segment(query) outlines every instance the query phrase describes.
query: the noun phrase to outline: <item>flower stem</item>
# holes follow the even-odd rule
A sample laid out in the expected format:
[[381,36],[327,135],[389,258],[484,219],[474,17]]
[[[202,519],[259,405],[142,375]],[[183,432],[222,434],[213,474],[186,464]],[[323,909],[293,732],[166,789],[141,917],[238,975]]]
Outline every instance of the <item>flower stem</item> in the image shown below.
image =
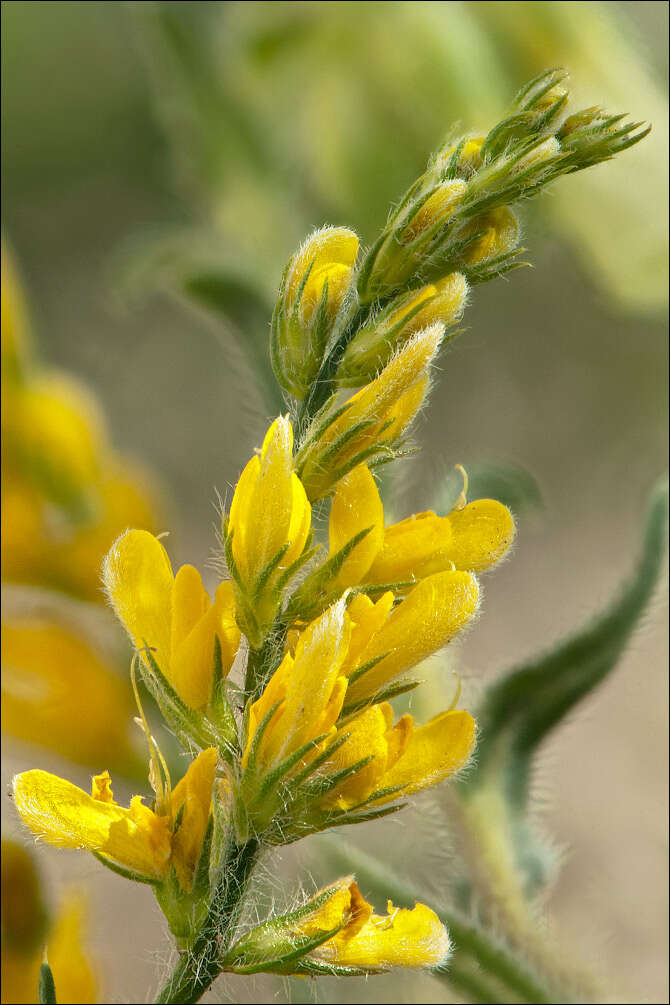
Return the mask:
[[241,911],[251,875],[258,859],[261,843],[256,839],[252,839],[241,845],[233,845],[221,870],[221,877],[213,895],[206,919],[192,947],[182,954],[171,975],[155,999],[155,1003],[173,1003],[177,1005],[190,1005],[199,1001],[221,971],[221,961],[232,939]]

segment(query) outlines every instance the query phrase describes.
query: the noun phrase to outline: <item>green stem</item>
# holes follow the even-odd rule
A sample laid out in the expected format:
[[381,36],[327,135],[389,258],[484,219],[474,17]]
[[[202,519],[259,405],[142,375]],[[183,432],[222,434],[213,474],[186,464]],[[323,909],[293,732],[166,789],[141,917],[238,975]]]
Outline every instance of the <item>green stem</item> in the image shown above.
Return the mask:
[[221,971],[220,962],[233,937],[236,923],[239,918],[251,875],[256,864],[260,849],[260,841],[253,839],[240,846],[233,845],[221,870],[221,877],[213,895],[206,919],[192,947],[182,954],[173,972],[155,999],[156,1004],[190,1005],[199,1001]]
[[[453,910],[442,910],[437,912],[440,919],[447,927],[454,947],[454,953],[446,970],[436,969],[435,976],[448,982],[453,971],[456,983],[468,982],[478,982],[479,978],[463,969],[463,964],[468,957],[477,964],[484,973],[478,994],[484,995],[485,975],[495,978],[520,997],[519,1001],[547,1005],[566,998],[557,998],[554,992],[545,986],[507,949],[488,933],[475,927]],[[328,858],[356,874],[364,884],[402,906],[413,906],[417,899],[415,892],[374,859],[338,838],[322,837],[319,843],[327,848]],[[483,999],[487,1001],[501,1001],[496,995]]]

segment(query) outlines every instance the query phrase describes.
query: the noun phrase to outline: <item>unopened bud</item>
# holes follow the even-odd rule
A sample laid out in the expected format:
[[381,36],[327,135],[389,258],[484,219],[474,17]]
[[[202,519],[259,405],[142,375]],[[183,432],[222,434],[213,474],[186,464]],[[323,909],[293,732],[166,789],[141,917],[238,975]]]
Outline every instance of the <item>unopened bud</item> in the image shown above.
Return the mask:
[[358,237],[346,228],[325,227],[316,232],[300,249],[290,262],[285,275],[272,325],[272,361],[277,379],[284,388],[299,398],[303,398],[319,367],[336,318],[348,291],[358,251]]
[[338,370],[337,379],[344,386],[358,386],[372,379],[389,361],[395,351],[417,332],[437,322],[448,328],[461,318],[464,309],[468,288],[467,281],[461,273],[452,273],[438,281],[395,299],[388,308],[360,330],[347,348]]
[[512,251],[517,246],[519,235],[519,226],[517,218],[508,207],[503,206],[484,214],[472,221],[460,236],[464,237],[468,234],[482,234],[472,244],[468,246],[463,256],[463,261],[469,266],[478,265]]

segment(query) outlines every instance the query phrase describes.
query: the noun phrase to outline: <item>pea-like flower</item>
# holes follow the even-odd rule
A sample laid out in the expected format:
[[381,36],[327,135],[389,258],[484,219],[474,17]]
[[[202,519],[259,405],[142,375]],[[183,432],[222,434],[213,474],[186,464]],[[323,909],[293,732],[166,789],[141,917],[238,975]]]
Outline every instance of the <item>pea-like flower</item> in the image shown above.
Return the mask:
[[352,976],[383,972],[395,967],[414,968],[435,967],[446,962],[451,951],[448,933],[435,913],[424,904],[418,903],[411,909],[397,909],[389,900],[386,915],[376,915],[351,876],[340,880],[318,893],[297,910],[253,929],[234,945],[226,957],[225,968],[236,973],[270,972],[283,974]]
[[113,607],[150,672],[157,668],[184,703],[192,709],[201,710],[213,700],[216,677],[227,675],[237,651],[240,636],[235,617],[232,582],[227,581],[219,584],[213,603],[204,588],[199,572],[191,565],[181,566],[175,577],[166,550],[158,539],[146,531],[130,530],[118,539],[106,557],[103,566],[103,581]]
[[224,523],[227,556],[235,584],[238,623],[253,647],[260,647],[279,607],[282,586],[303,557],[310,533],[311,509],[304,487],[294,470],[292,453],[293,433],[288,417],[280,416],[275,420],[266,434],[260,454],[252,458],[245,467],[237,484],[228,516]]
[[482,499],[456,506],[448,515],[439,516],[432,511],[420,513],[384,528],[382,503],[374,478],[363,463],[338,483],[331,508],[329,533],[331,558],[344,548],[367,528],[368,532],[349,552],[337,575],[336,585],[341,589],[362,584],[384,586],[403,592],[413,583],[433,574],[451,569],[479,573],[493,566],[506,554],[514,539],[515,529],[513,517],[508,508],[496,500]]
[[309,499],[315,500],[326,496],[337,482],[355,466],[365,460],[376,463],[394,456],[394,446],[414,419],[422,404],[430,386],[430,366],[440,346],[444,332],[443,324],[433,324],[412,336],[394,356],[377,377],[355,394],[331,415],[315,424],[297,458],[298,470]]
[[143,804],[140,796],[134,796],[129,807],[119,806],[114,800],[109,773],[105,772],[93,778],[91,795],[70,782],[46,771],[32,770],[15,776],[13,783],[14,802],[23,821],[37,837],[57,847],[88,849],[118,868],[146,881],[165,883],[173,868],[180,887],[188,893],[191,889],[208,825],[217,755],[215,748],[207,748],[191,763],[186,774],[172,791],[158,792],[154,811]]

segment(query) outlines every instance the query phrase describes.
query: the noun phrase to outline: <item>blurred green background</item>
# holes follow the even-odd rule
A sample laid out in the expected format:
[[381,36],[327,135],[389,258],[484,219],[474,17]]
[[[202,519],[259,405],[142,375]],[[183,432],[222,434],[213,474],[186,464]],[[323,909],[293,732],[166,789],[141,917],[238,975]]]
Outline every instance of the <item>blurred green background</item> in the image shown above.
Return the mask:
[[[172,503],[171,548],[175,559],[206,566],[214,543],[215,487],[225,496],[273,413],[240,346],[243,330],[269,323],[269,306],[287,257],[310,229],[325,223],[349,225],[370,242],[388,210],[456,120],[466,129],[488,128],[523,81],[548,65],[566,65],[580,106],[601,103],[655,125],[649,139],[611,164],[561,182],[546,198],[522,210],[525,244],[535,268],[474,290],[464,335],[444,357],[431,407],[417,434],[425,451],[398,479],[401,513],[425,508],[452,464],[518,464],[536,476],[545,504],[541,513],[521,519],[516,553],[487,583],[482,618],[459,652],[469,696],[498,671],[568,632],[603,605],[632,565],[648,488],[666,464],[666,327],[667,5],[659,3],[119,3],[15,2],[3,4],[3,225],[26,282],[43,357],[88,382],[102,400],[117,445],[154,466]],[[568,853],[550,904],[562,942],[580,949],[627,1001],[667,1001],[666,934],[666,681],[663,613],[658,604],[616,675],[546,750],[538,788],[547,824]],[[108,1000],[141,1000],[152,982],[163,936],[150,896],[70,854],[40,851],[40,861],[55,884],[73,876],[92,881],[92,941],[104,964]],[[360,842],[375,845],[383,825],[390,854],[436,890],[449,870],[449,852],[431,845],[431,796],[396,822],[370,825]],[[444,986],[413,978],[384,980],[325,986],[321,1000],[444,1000]],[[194,307],[179,293],[185,279],[214,268],[231,281],[227,321]],[[32,752],[14,748],[2,775],[39,763]],[[259,982],[235,982],[236,1001],[259,998]]]

